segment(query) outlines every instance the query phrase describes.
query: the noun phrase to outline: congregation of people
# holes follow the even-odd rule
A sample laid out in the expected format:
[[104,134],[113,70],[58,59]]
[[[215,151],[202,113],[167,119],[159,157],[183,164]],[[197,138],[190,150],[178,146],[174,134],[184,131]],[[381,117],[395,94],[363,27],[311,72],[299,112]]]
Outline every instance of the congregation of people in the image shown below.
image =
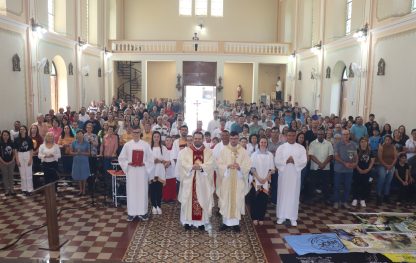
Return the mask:
[[[6,127],[1,133],[0,152],[0,165],[5,195],[13,197],[16,193],[14,175],[17,166],[20,176],[21,194],[31,196],[34,189],[33,173],[43,172],[45,183],[56,182],[61,174],[71,175],[72,180],[79,182],[79,196],[87,193],[87,179],[92,176],[112,177],[107,173],[117,161],[126,176],[127,220],[148,220],[149,214],[162,215],[162,203],[179,201],[181,205],[180,221],[186,230],[196,227],[201,230],[211,229],[210,219],[216,208],[222,217],[222,230],[240,231],[239,222],[245,213],[247,203],[254,225],[262,225],[265,219],[266,210],[269,203],[276,206],[277,223],[282,224],[289,219],[291,226],[297,226],[299,202],[312,205],[318,201],[338,209],[349,209],[357,206],[366,207],[373,196],[376,205],[388,203],[410,207],[415,204],[416,128],[407,134],[406,127],[402,125],[394,129],[387,123],[378,123],[373,113],[365,124],[362,116],[343,118],[333,115],[325,116],[309,112],[306,108],[275,100],[272,105],[224,101],[218,104],[210,123],[197,122],[195,131],[189,131],[184,119],[182,104],[179,100],[154,99],[145,104],[136,98],[128,102],[114,99],[110,105],[93,101],[89,106],[73,111],[70,106],[57,112],[51,110],[46,114],[38,114],[36,122],[28,126],[16,120],[10,130]],[[142,153],[141,160],[136,162],[136,150]]]

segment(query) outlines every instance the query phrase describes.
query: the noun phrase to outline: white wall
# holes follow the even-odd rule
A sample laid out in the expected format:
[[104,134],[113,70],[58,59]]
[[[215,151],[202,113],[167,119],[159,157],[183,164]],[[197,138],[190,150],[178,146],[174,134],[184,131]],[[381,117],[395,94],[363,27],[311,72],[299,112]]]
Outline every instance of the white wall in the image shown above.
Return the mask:
[[[220,18],[210,17],[210,16],[202,18],[204,26],[206,27],[206,33],[200,36],[200,40],[240,41],[269,42],[275,42],[277,39],[277,0],[226,0],[224,3],[224,17]],[[199,24],[201,19],[194,16],[190,17],[179,16],[179,9],[178,5],[179,1],[173,0],[125,0],[124,5],[125,19],[124,23],[125,27],[125,39],[135,40],[140,39],[163,40],[187,40],[191,39],[195,30],[195,26]]]
[[326,1],[325,20],[325,38],[326,42],[338,39],[345,36],[345,31],[346,9],[346,0],[332,0],[330,1]]
[[[0,49],[0,75],[1,84],[0,87],[0,108],[3,113],[0,119],[0,129],[12,129],[14,120],[19,120],[25,125],[27,121],[26,112],[26,107],[29,106],[26,100],[26,89],[25,78],[26,74],[25,53],[25,47],[23,35],[0,28],[0,38],[2,45]],[[12,58],[14,54],[18,54],[20,58],[20,65],[21,71],[12,71],[13,67]]]
[[[104,72],[102,69],[102,76],[100,79],[98,76],[98,68],[100,67],[102,68],[100,56],[89,54],[84,54],[82,62],[82,67],[89,65],[89,72],[88,76],[81,76],[82,80],[82,84],[83,88],[81,90],[81,102],[83,106],[88,106],[91,101],[94,100],[104,99],[104,93],[103,80]],[[85,99],[83,98],[85,94]]]
[[[318,61],[317,56],[309,56],[305,58],[301,57],[298,62],[298,66],[296,76],[295,99],[299,104],[311,110],[315,110],[314,102],[314,98],[313,94],[315,90],[316,86],[316,80],[312,79],[311,78],[312,67],[313,68],[317,69],[318,65]],[[302,79],[298,81],[298,75],[299,69],[302,73]]]
[[[371,112],[375,114],[377,119],[382,123],[388,121],[392,126],[397,128],[400,124],[404,124],[408,129],[416,128],[415,116],[416,110],[416,105],[415,101],[416,95],[416,77],[414,64],[416,60],[416,53],[414,51],[416,40],[416,29],[415,29],[380,39],[375,43],[374,56],[372,72],[373,76]],[[386,76],[377,76],[377,64],[380,58],[384,59],[386,63]]]
[[410,11],[412,0],[377,0],[376,11],[376,18],[378,21],[394,17],[402,16],[406,14],[410,13]]

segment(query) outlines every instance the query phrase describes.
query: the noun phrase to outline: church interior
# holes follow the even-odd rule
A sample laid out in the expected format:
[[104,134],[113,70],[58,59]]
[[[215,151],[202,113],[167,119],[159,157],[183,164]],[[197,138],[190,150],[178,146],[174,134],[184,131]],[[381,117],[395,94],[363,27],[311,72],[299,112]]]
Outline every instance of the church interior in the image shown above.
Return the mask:
[[[0,122],[0,130],[11,130],[16,120],[29,127],[39,115],[70,106],[75,110],[89,106],[92,101],[101,101],[108,106],[115,100],[148,102],[156,99],[179,100],[185,109],[185,119],[190,132],[198,127],[194,119],[203,119],[205,130],[216,105],[233,103],[237,100],[247,104],[275,104],[276,82],[280,77],[282,101],[289,105],[299,105],[315,115],[340,117],[361,116],[367,123],[369,114],[375,114],[378,123],[388,123],[393,127],[406,126],[409,134],[416,126],[416,77],[414,63],[416,59],[416,0],[122,0],[0,0],[0,108],[3,113]],[[394,201],[378,206],[374,200],[366,206],[336,209],[323,203],[300,202],[298,225],[276,224],[276,205],[268,203],[263,225],[254,225],[249,212],[242,216],[240,223],[241,232],[219,231],[221,219],[217,211],[213,211],[212,228],[208,233],[196,230],[186,231],[180,224],[180,202],[162,203],[163,215],[153,215],[146,221],[126,222],[126,200],[115,195],[113,190],[123,191],[123,181],[113,175],[110,193],[105,189],[108,185],[97,182],[87,195],[76,196],[76,185],[69,181],[59,182],[58,196],[47,192],[54,190],[41,187],[30,196],[6,196],[0,184],[0,262],[295,262],[376,262],[416,262],[416,218],[413,214],[415,206],[398,206]],[[312,250],[299,248],[287,237],[306,236],[300,243],[311,243]],[[354,233],[357,228],[371,234],[371,239]],[[16,167],[15,188],[19,188],[20,182]],[[367,245],[353,245],[361,241]],[[389,233],[380,237],[379,232]]]

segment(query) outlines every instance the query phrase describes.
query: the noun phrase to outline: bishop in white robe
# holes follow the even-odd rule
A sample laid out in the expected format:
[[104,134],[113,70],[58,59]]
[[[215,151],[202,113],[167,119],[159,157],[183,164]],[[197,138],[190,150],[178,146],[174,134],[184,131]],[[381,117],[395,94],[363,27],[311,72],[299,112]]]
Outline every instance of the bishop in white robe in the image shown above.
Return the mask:
[[287,142],[283,144],[276,150],[275,159],[275,164],[279,172],[278,183],[278,191],[276,211],[277,219],[278,217],[277,223],[282,224],[287,219],[291,220],[291,226],[297,226],[298,212],[301,181],[301,170],[307,165],[307,158],[306,149],[301,145],[295,142],[296,138],[296,131],[290,129],[287,135]]
[[197,131],[194,136],[192,145],[182,150],[178,158],[180,181],[180,186],[178,200],[181,204],[180,220],[187,230],[192,226],[198,227],[199,229],[204,230],[206,226],[209,226],[209,220],[212,213],[212,208],[214,204],[213,197],[214,190],[213,177],[213,158],[212,151],[203,145],[203,134]]
[[[128,142],[124,145],[118,158],[119,163],[121,168],[126,175],[126,188],[128,221],[132,221],[137,216],[143,220],[147,220],[148,206],[148,197],[149,177],[152,173],[154,168],[154,159],[150,145],[146,142],[140,140],[140,129],[135,129],[133,132],[133,139]],[[143,165],[139,166],[132,164],[132,160],[133,150],[139,150],[143,151]]]
[[218,204],[223,220],[223,224],[220,230],[224,230],[231,226],[236,232],[240,231],[239,223],[241,216],[245,214],[245,197],[248,192],[248,174],[251,167],[251,161],[250,157],[245,149],[239,145],[239,138],[238,133],[232,132],[230,135],[230,144],[224,147],[217,160],[219,169],[219,177],[221,177],[221,183],[217,189],[219,189],[218,194],[219,197]]

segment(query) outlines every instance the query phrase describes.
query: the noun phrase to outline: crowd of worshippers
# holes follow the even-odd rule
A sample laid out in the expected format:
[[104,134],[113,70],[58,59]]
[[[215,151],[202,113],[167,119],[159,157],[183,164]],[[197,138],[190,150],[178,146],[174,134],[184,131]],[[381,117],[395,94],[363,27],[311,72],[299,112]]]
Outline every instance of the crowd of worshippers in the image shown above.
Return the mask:
[[[114,99],[110,105],[92,101],[90,105],[73,112],[70,107],[37,115],[37,121],[28,127],[15,120],[14,129],[1,131],[0,164],[5,196],[15,196],[14,173],[16,165],[20,174],[22,195],[31,196],[33,189],[33,173],[44,172],[45,184],[58,180],[58,170],[63,169],[62,173],[71,175],[73,180],[79,182],[79,195],[86,195],[86,181],[93,173],[109,177],[108,171],[116,160],[126,175],[127,208],[128,220],[148,220],[148,198],[150,197],[152,215],[162,214],[162,202],[172,202],[178,200],[181,204],[181,222],[187,230],[193,227],[203,229],[210,228],[209,221],[214,205],[214,193],[218,198],[218,208],[223,220],[222,231],[229,228],[239,231],[239,222],[248,202],[254,224],[263,224],[266,208],[269,202],[276,205],[277,223],[282,224],[288,219],[293,226],[297,225],[299,201],[307,203],[324,202],[336,209],[357,206],[365,207],[371,196],[373,185],[375,189],[375,201],[377,205],[394,201],[398,205],[413,206],[415,199],[416,128],[408,135],[403,124],[395,129],[385,122],[381,127],[372,113],[365,124],[362,117],[340,118],[334,115],[322,116],[317,113],[310,113],[306,108],[276,101],[272,105],[225,101],[218,104],[211,121],[207,124],[197,121],[196,130],[190,132],[184,120],[182,104],[178,100],[154,99],[145,104],[136,99],[128,102]],[[137,149],[144,153],[142,164],[133,164],[131,153]]]

